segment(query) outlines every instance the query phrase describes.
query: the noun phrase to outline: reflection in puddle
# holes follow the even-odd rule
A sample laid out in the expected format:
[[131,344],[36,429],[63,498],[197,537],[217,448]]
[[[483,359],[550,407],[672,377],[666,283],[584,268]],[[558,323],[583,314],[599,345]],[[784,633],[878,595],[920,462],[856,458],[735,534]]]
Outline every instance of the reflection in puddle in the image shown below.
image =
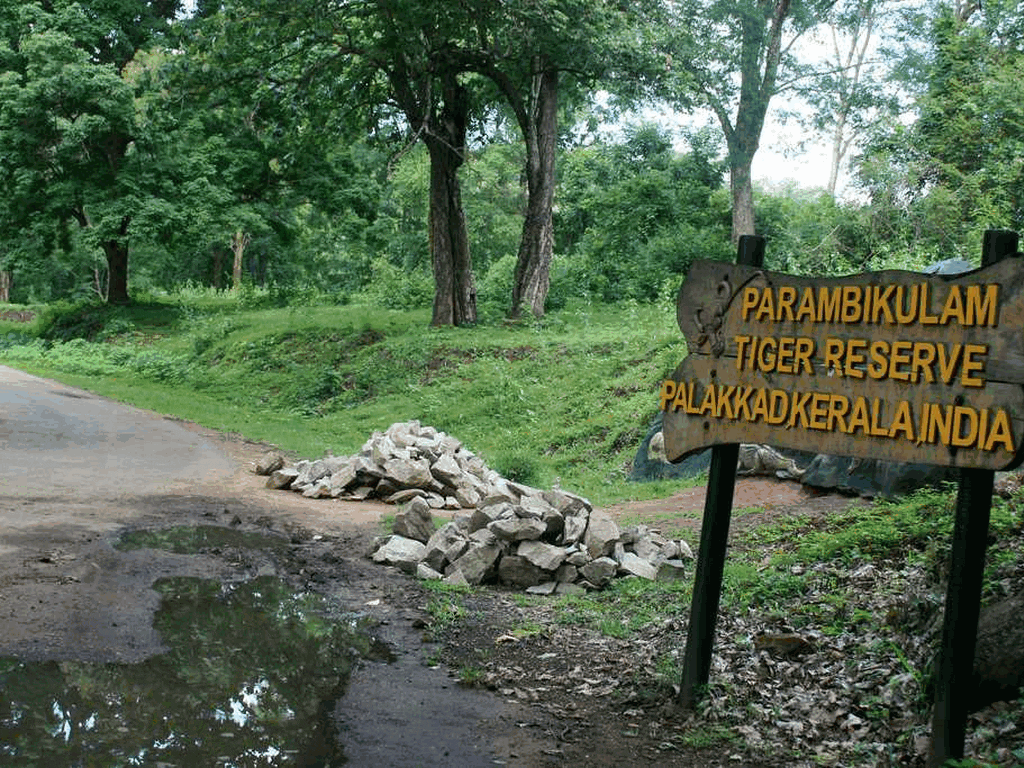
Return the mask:
[[138,664],[98,664],[79,662],[29,662],[0,658],[0,764],[16,766],[85,765],[265,766],[270,765],[331,766],[345,763],[330,717],[335,702],[343,693],[352,664],[357,657],[391,660],[385,647],[362,632],[356,620],[334,621],[328,618],[321,597],[294,593],[280,580],[270,577],[232,585],[196,578],[161,579],[153,586],[163,598],[154,623],[169,651]]

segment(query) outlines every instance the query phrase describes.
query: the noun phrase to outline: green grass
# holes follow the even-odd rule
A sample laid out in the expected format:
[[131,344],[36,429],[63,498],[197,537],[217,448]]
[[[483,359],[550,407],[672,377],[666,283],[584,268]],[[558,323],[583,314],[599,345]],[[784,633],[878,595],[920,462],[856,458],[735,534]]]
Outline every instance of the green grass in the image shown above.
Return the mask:
[[374,430],[384,430],[393,422],[415,419],[452,434],[505,475],[540,487],[550,487],[558,477],[563,487],[602,502],[660,497],[669,486],[661,482],[649,488],[625,481],[635,452],[657,410],[659,381],[685,356],[685,345],[670,308],[662,306],[580,306],[552,314],[542,321],[459,328],[430,329],[426,312],[397,312],[358,305],[246,309],[240,301],[205,299],[201,301],[165,301],[124,308],[66,304],[43,310],[32,324],[0,324],[0,362],[140,406],[275,444],[304,456],[355,453]]

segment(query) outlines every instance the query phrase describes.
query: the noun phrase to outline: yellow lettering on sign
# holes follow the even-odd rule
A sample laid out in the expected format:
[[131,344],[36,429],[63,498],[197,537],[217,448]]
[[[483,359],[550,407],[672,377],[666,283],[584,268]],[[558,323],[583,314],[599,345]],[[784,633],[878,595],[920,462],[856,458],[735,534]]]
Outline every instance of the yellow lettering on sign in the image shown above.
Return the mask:
[[839,395],[833,395],[830,399],[828,405],[827,424],[826,431],[835,431],[848,432],[845,417],[849,409],[849,400],[845,396]]
[[753,286],[747,286],[743,291],[741,303],[741,316],[743,320],[748,320],[750,311],[758,304],[758,296],[759,292],[757,288]]
[[923,378],[927,383],[931,383],[935,381],[933,366],[936,358],[936,345],[932,344],[923,343],[919,344],[915,344],[912,351],[911,368],[911,381],[916,382]]
[[842,305],[840,314],[840,318],[843,323],[851,324],[860,322],[863,308],[862,301],[862,290],[860,286],[844,286],[842,289]]
[[867,339],[850,339],[846,343],[845,363],[842,370],[844,375],[851,378],[864,378],[865,374],[863,367],[866,362],[866,358],[863,352],[859,351],[867,348]]
[[[966,316],[963,324],[969,326],[978,325],[990,327],[997,327],[997,315],[999,284],[990,284],[985,286],[975,285],[967,286],[966,307]],[[981,292],[984,287],[984,294]]]
[[872,286],[872,304],[871,323],[878,324],[884,322],[888,324],[894,324],[895,320],[890,308],[889,302],[895,291],[895,286]]
[[975,372],[983,371],[984,367],[984,359],[976,359],[975,355],[986,355],[988,349],[987,345],[968,344],[964,346],[964,357],[961,369],[961,374],[960,381],[963,386],[978,387],[983,387],[985,383],[984,379],[971,375]]
[[763,291],[755,315],[755,320],[763,322],[770,322],[774,321],[774,315],[775,311],[772,291],[770,287],[766,287]]
[[891,356],[889,360],[889,377],[899,381],[910,381],[910,375],[909,371],[903,370],[901,366],[909,366],[910,362],[910,351],[912,347],[912,343],[907,341],[895,341],[891,347]]
[[661,385],[659,401],[660,401],[659,410],[663,411],[667,409],[667,405],[669,401],[674,399],[675,397],[677,387],[675,381],[671,380],[664,380]]
[[888,431],[889,438],[895,438],[898,433],[902,432],[907,440],[913,441],[914,437],[913,422],[910,402],[902,400],[897,403],[896,412]]
[[929,290],[929,285],[926,283],[921,285],[920,290],[920,298],[918,312],[919,315],[918,322],[923,325],[933,325],[939,323],[939,316],[931,314],[929,314],[930,307]]
[[756,393],[752,409],[753,421],[760,419],[767,422],[770,416],[768,396],[766,390],[759,388]]
[[791,286],[784,286],[779,288],[778,296],[776,321],[795,321],[793,306],[796,302],[797,292],[796,288]]
[[782,424],[786,418],[789,401],[789,394],[783,390],[773,389],[770,393],[770,408],[767,420],[768,424],[777,425]]
[[801,293],[800,305],[797,310],[795,318],[797,322],[810,321],[815,321],[815,307],[814,292],[812,287],[806,285]]
[[889,345],[886,341],[876,340],[871,343],[869,351],[871,356],[871,362],[868,366],[867,371],[869,377],[876,380],[886,378],[888,374],[889,358]]
[[716,405],[715,390],[713,385],[706,387],[702,401],[697,411],[698,414],[702,416],[713,412]]
[[870,427],[869,412],[867,403],[864,397],[857,397],[853,406],[849,421],[849,432],[852,433],[858,429],[866,435],[870,434]]
[[941,324],[946,325],[952,320],[956,320],[957,323],[962,326],[966,325],[966,318],[965,309],[961,287],[958,285],[952,285],[946,299],[945,305],[939,319]]
[[881,401],[877,398],[872,399],[871,412],[870,435],[885,437],[889,436],[889,429],[880,424],[881,408]]
[[967,406],[953,406],[953,426],[951,438],[951,444],[955,447],[968,447],[978,442],[979,421],[977,411]]
[[1014,453],[1015,449],[1012,437],[1012,433],[1009,418],[1005,410],[998,409],[993,420],[990,432],[984,446],[984,450],[991,451],[1000,446],[1010,453]]
[[823,323],[839,323],[841,302],[841,290],[837,287],[820,286],[818,289],[818,297],[816,322]]

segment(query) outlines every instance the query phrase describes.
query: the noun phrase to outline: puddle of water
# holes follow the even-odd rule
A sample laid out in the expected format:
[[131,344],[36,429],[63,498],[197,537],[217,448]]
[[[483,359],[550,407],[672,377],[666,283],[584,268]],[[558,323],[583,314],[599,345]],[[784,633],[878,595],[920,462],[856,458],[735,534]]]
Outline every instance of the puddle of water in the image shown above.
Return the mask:
[[131,531],[124,534],[113,544],[114,548],[123,551],[139,549],[158,549],[180,554],[195,554],[206,551],[231,547],[255,549],[283,549],[288,547],[288,542],[280,537],[219,526],[209,525],[198,526],[178,526],[161,529]]
[[120,766],[151,765],[240,767],[257,765],[334,766],[346,762],[330,719],[334,704],[344,691],[355,659],[391,660],[385,646],[367,635],[356,619],[332,620],[321,597],[294,593],[279,579],[267,577],[226,586],[216,581],[193,578],[162,579],[153,586],[163,597],[154,622],[170,651],[137,664],[124,665],[75,662],[29,662],[0,658],[0,764],[14,766]]

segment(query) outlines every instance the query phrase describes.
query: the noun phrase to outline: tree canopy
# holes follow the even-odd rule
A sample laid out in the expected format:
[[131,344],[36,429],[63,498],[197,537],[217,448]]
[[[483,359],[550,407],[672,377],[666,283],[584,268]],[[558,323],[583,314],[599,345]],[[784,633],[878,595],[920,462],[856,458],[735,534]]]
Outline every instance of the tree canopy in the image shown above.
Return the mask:
[[[911,20],[901,26],[886,0],[648,0],[624,5],[606,0],[466,0],[341,0],[337,2],[238,0],[184,7],[181,2],[39,0],[0,7],[0,299],[99,295],[113,303],[129,302],[132,290],[170,290],[184,282],[237,290],[252,284],[320,291],[341,301],[363,290],[396,307],[417,304],[430,292],[433,325],[474,324],[482,300],[487,313],[538,317],[567,298],[659,300],[695,257],[727,254],[727,234],[768,233],[786,264],[824,270],[888,263],[911,249],[972,254],[981,227],[1021,227],[1021,10],[1009,1],[980,4],[919,0],[899,6]],[[793,187],[757,188],[751,170],[771,115],[805,109],[805,127],[833,144],[833,181],[840,161],[851,163],[862,198],[846,203]],[[685,113],[712,114],[719,132],[672,132],[622,115],[665,104]],[[815,62],[803,44],[812,35],[831,44]]]

